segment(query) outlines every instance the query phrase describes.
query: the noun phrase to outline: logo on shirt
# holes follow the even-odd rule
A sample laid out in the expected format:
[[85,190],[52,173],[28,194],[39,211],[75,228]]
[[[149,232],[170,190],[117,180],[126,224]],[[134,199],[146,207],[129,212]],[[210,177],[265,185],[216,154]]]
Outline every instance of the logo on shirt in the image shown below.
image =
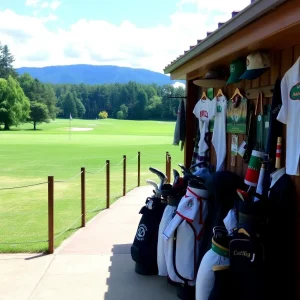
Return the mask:
[[290,93],[290,99],[293,100],[300,100],[300,82],[298,83],[291,88]]
[[221,105],[217,105],[217,112],[220,113],[222,112],[222,106]]
[[208,118],[208,112],[204,110],[201,110],[200,113],[200,118]]

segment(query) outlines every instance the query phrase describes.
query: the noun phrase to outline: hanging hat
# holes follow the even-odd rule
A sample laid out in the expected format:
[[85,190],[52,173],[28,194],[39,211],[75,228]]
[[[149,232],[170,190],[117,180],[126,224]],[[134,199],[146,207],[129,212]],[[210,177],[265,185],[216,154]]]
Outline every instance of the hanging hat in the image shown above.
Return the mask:
[[269,54],[264,52],[257,51],[248,55],[246,61],[247,69],[242,75],[239,79],[246,79],[251,80],[255,79],[259,77],[271,66],[271,62]]
[[226,70],[222,68],[213,68],[215,69],[210,69],[206,74],[204,78],[205,79],[198,80],[194,80],[193,82],[194,84],[202,87],[213,88],[219,88],[223,87],[226,83]]
[[235,83],[237,83],[241,81],[240,77],[246,70],[246,63],[245,59],[241,58],[239,58],[231,62],[230,67],[230,76],[226,84]]

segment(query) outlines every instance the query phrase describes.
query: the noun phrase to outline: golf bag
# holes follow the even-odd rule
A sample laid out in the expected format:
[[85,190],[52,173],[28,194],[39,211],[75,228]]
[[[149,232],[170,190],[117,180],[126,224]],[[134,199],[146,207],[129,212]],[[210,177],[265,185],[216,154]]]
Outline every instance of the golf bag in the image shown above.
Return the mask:
[[209,297],[214,287],[215,277],[213,268],[217,266],[229,266],[229,243],[231,238],[228,234],[227,228],[219,226],[213,229],[213,236],[212,241],[211,248],[203,257],[198,271],[196,283],[196,300],[208,300]]
[[177,296],[182,299],[195,299],[195,289],[194,289],[197,267],[199,264],[198,253],[199,243],[204,230],[204,224],[207,214],[207,191],[202,183],[202,179],[194,175],[190,175],[189,183],[186,194],[181,200],[179,204],[174,217],[165,229],[163,233],[172,251],[169,251],[167,258],[167,262],[168,274],[171,280],[180,284],[177,288]]
[[[138,274],[145,275],[155,275],[158,273],[157,260],[157,250],[158,230],[162,215],[166,206],[166,199],[162,198],[161,195],[163,190],[169,190],[172,185],[166,184],[167,177],[163,173],[156,169],[150,167],[150,171],[156,174],[160,178],[160,182],[154,192],[154,196],[146,198],[146,205],[142,207],[139,213],[142,214],[133,243],[131,247],[131,254],[132,258],[135,262],[135,270]],[[153,182],[149,182],[154,186]]]
[[[182,197],[186,191],[186,185],[183,178],[179,174],[174,168],[173,173],[174,179],[173,184],[168,196],[167,205],[164,211],[159,227],[158,241],[157,250],[157,254],[158,274],[161,276],[168,276],[167,263],[166,258],[168,257],[168,253],[172,253],[173,251],[172,245],[168,244],[163,234],[164,230],[172,219],[176,211],[178,205]],[[172,283],[169,277],[168,278],[170,283]]]

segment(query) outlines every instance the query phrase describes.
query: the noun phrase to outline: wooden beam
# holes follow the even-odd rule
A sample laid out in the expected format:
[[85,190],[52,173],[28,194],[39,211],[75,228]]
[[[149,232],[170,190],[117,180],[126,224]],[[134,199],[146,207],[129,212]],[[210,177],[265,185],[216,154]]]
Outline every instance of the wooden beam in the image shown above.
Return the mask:
[[197,120],[195,116],[193,114],[193,110],[199,98],[200,90],[201,89],[197,86],[191,81],[187,81],[186,84],[187,97],[186,104],[186,136],[184,152],[184,164],[186,167],[190,167],[193,153],[196,134],[196,124]]
[[[261,18],[235,33],[235,34],[229,37],[188,62],[171,73],[171,79],[177,79],[193,72],[191,76],[201,76],[204,69],[217,63],[226,63],[240,55],[244,56],[255,50],[266,48],[275,50],[279,50],[292,45],[298,44],[300,41],[300,21],[299,17],[300,13],[300,1],[296,0],[290,0],[278,8]],[[192,79],[189,74],[186,79]],[[194,71],[198,69],[198,73]]]

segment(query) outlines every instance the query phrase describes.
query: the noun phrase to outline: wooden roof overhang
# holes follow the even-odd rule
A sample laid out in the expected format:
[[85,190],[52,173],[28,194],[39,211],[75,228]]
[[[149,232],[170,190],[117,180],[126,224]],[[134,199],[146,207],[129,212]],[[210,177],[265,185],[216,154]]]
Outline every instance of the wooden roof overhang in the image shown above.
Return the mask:
[[[300,0],[257,0],[238,15],[226,23],[222,27],[211,34],[203,41],[164,69],[165,73],[171,75],[171,79],[183,79],[190,80],[203,76],[209,68],[221,65],[229,65],[231,61],[241,56],[245,57],[250,53],[256,50],[280,50],[296,44],[300,43]],[[264,7],[263,15],[257,11],[260,7]],[[254,17],[255,12],[257,12],[256,19]],[[214,43],[218,37],[220,40]],[[241,28],[232,27],[235,25]],[[227,33],[232,31],[232,34]],[[197,46],[199,48],[197,53]]]

